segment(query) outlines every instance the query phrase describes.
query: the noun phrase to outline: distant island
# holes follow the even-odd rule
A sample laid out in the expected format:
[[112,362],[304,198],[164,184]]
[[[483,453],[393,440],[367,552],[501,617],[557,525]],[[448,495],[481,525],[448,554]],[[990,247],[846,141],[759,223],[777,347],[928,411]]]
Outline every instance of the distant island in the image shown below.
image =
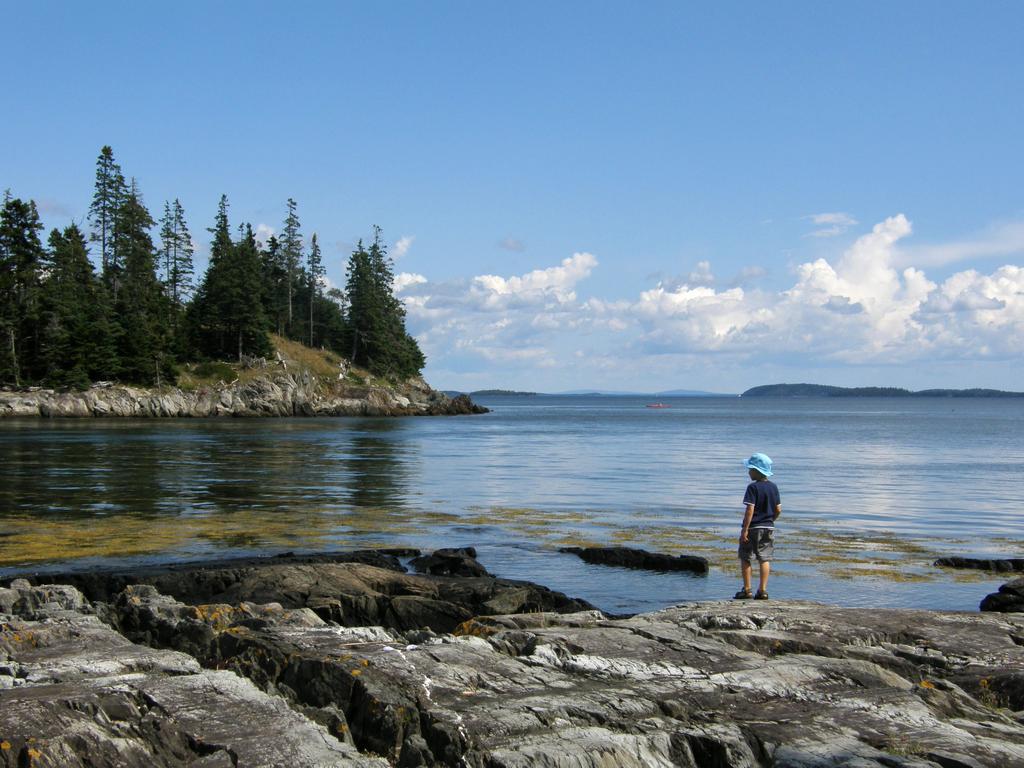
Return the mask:
[[812,384],[777,384],[753,387],[742,393],[740,397],[913,397],[952,398],[1007,398],[1024,397],[1024,392],[1015,392],[981,388],[961,389],[931,389],[916,391],[892,387],[846,387]]

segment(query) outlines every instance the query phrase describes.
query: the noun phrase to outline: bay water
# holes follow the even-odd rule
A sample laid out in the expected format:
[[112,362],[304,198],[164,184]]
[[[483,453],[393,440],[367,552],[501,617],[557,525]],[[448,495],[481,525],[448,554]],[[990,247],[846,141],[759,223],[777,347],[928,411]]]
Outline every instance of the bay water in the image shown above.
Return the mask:
[[[493,410],[481,416],[382,419],[124,420],[0,420],[0,580],[25,571],[142,565],[239,555],[405,546],[427,550],[444,546],[476,546],[481,561],[494,575],[537,581],[617,613],[650,610],[685,601],[729,598],[738,586],[736,547],[747,477],[741,461],[756,450],[773,456],[783,505],[770,590],[773,599],[805,599],[842,604],[976,610],[979,600],[1008,577],[938,568],[931,564],[941,554],[1024,557],[1024,399],[660,397],[665,408],[648,408],[651,398],[620,396],[490,396],[476,399]],[[711,574],[652,573],[585,564],[559,546],[620,545],[710,558]]]

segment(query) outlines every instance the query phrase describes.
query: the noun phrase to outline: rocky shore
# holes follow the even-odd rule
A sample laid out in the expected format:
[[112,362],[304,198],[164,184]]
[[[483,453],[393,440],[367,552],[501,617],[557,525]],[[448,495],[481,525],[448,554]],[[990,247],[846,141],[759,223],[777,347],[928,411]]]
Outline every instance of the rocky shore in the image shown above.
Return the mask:
[[306,371],[292,372],[280,370],[263,373],[245,382],[222,383],[190,390],[175,388],[147,389],[118,385],[94,386],[84,391],[58,391],[50,389],[36,389],[29,391],[0,391],[0,417],[137,417],[232,417],[456,415],[487,412],[464,395],[453,398],[430,388],[422,378],[415,378],[394,386],[355,384],[344,380],[332,381]]
[[[181,566],[143,573],[72,573],[17,580],[0,590],[0,766],[471,766],[475,768],[627,766],[884,766],[888,768],[1024,766],[1024,614],[838,608],[809,603],[728,601],[684,604],[651,614],[615,618],[543,586],[480,575],[410,575],[401,564],[417,552],[392,550],[349,553],[331,558],[288,558]],[[422,570],[475,573],[469,549],[435,553],[420,562]]]

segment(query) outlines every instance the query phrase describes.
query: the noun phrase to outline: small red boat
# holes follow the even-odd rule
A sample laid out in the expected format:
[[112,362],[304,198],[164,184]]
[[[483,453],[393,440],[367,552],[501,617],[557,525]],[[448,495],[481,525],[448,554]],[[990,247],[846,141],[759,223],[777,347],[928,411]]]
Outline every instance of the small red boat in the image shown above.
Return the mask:
[[664,403],[652,403],[647,405],[644,407],[651,408],[669,408],[672,406]]

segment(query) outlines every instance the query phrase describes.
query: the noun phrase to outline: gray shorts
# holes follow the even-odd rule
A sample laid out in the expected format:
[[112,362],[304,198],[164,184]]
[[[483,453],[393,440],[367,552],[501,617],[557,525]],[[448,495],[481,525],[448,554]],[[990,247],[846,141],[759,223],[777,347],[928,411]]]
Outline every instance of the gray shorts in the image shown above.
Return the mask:
[[752,563],[755,559],[759,562],[770,562],[773,556],[774,546],[774,530],[761,528],[748,529],[748,537],[745,543],[740,544],[738,551],[739,559],[743,562]]

